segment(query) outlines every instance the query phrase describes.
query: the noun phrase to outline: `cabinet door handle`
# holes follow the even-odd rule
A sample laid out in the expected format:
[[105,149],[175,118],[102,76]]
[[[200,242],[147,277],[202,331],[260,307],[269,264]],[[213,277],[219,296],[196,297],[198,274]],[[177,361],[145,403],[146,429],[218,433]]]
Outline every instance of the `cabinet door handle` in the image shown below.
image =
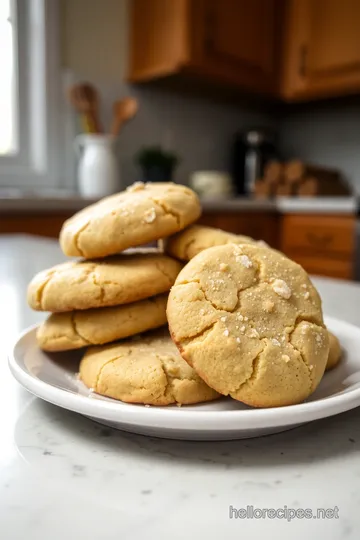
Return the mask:
[[299,74],[302,78],[306,76],[307,66],[308,48],[307,46],[303,44],[300,48],[299,61]]
[[330,234],[317,235],[314,233],[310,232],[306,234],[306,237],[309,243],[310,244],[316,247],[321,248],[326,248],[330,246],[328,245],[331,245],[333,241],[333,236]]

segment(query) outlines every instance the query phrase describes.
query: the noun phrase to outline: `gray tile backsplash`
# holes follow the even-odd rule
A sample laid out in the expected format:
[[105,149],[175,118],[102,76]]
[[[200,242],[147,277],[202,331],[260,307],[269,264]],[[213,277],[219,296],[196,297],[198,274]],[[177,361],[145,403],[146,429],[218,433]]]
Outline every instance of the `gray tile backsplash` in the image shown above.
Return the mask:
[[360,100],[348,98],[324,103],[320,102],[307,105],[294,106],[283,114],[280,126],[280,138],[281,146],[285,156],[290,157],[299,157],[310,162],[340,169],[344,173],[345,177],[359,195],[360,193]]
[[[135,86],[90,79],[99,90],[102,100],[102,118],[104,126],[109,128],[111,121],[111,106],[114,101],[127,95],[131,95],[137,98],[140,106],[137,116],[125,126],[118,139],[117,150],[119,158],[122,185],[127,185],[138,179],[140,172],[134,164],[134,156],[142,145],[161,145],[177,153],[180,159],[180,163],[176,171],[175,180],[187,184],[190,173],[196,170],[228,170],[230,159],[230,147],[233,136],[236,131],[254,126],[275,127],[275,115],[269,112],[259,111],[255,104],[246,106],[219,104],[200,97],[185,96],[169,91],[151,86]],[[78,75],[67,76],[66,80],[74,82],[85,78]],[[70,115],[70,122],[74,125],[74,115]],[[69,139],[69,127],[65,136]],[[72,147],[68,145],[72,154]]]

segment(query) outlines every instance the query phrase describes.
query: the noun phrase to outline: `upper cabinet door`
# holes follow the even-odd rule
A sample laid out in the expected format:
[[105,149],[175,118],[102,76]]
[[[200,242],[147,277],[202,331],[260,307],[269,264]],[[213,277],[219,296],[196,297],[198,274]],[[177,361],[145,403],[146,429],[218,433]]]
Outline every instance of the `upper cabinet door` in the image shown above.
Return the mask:
[[360,70],[360,0],[315,0],[308,0],[310,14],[309,21],[309,40],[308,44],[309,52],[308,71],[311,78],[326,76],[335,76]]
[[276,10],[276,4],[280,3],[275,0],[198,0],[193,3],[195,12],[193,28],[193,32],[197,61],[203,69],[229,80],[235,80],[252,90],[275,90],[276,76],[276,22],[279,14]]
[[333,96],[360,91],[360,0],[291,0],[288,5],[287,19],[285,23],[287,35],[284,45],[285,59],[283,85],[284,94],[289,98],[318,97]]

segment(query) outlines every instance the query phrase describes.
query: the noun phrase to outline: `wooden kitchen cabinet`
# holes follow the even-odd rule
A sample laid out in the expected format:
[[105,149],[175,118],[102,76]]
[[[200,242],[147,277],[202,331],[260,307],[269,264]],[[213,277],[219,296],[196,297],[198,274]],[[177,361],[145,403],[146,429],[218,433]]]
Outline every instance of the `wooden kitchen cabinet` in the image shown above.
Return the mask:
[[162,0],[132,0],[130,4],[130,55],[128,79],[132,82],[146,82],[158,79],[170,78],[177,81],[202,80],[216,87],[221,85],[245,91],[279,98],[289,102],[305,101],[343,95],[360,93],[360,0]]
[[235,234],[240,234],[254,238],[258,240],[263,240],[274,248],[278,248],[279,242],[279,214],[272,212],[247,212],[241,213],[237,211],[230,212],[204,211],[198,222],[204,225],[219,228]]
[[133,82],[143,82],[165,77],[187,75],[206,79],[251,91],[269,93],[275,92],[278,80],[278,52],[280,16],[282,0],[182,0],[131,0],[131,28],[129,80]]
[[341,95],[360,92],[360,2],[356,0],[287,0],[284,12],[284,24],[285,32],[283,44],[283,64],[281,89],[283,97],[290,101]]
[[0,216],[0,234],[26,234],[52,238],[58,238],[62,226],[65,220],[69,219],[75,212],[54,212],[50,213],[44,212],[15,212],[13,213],[5,213]]
[[354,272],[355,248],[355,231],[356,217],[351,215],[318,215],[288,214],[281,217],[280,250],[300,264],[310,273],[352,280]]

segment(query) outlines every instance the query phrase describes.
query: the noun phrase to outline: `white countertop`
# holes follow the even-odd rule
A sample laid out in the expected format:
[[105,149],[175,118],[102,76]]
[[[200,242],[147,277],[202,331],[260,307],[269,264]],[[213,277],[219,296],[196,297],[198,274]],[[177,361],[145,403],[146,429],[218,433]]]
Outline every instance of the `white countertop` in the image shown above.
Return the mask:
[[[2,426],[0,443],[0,536],[5,540],[62,540],[67,539],[136,540],[169,538],[173,540],[207,540],[274,537],[278,540],[328,539],[358,539],[360,532],[360,408],[280,434],[251,440],[212,443],[161,440],[112,431],[74,413],[68,412],[34,398],[17,384],[8,371],[5,351],[19,331],[43,318],[42,313],[34,313],[25,304],[26,285],[34,273],[64,259],[55,241],[23,237],[0,237],[0,326],[1,330],[0,361],[0,405]],[[325,313],[360,325],[360,285],[324,279],[314,279],[323,297]],[[290,523],[280,519],[229,519],[229,507],[239,508],[249,506],[264,508],[339,508],[339,519],[295,520]]]
[[[274,199],[258,199],[246,197],[234,197],[230,199],[212,198],[204,198],[201,202],[204,211],[225,211],[254,212],[263,211],[287,213],[318,213],[352,214],[356,213],[358,208],[358,202],[356,197],[281,197]],[[53,211],[64,212],[75,212],[97,201],[97,199],[85,198],[73,193],[65,191],[45,191],[36,195],[29,192],[22,192],[18,190],[10,190],[0,189],[0,210],[1,214],[19,212],[49,212]]]

